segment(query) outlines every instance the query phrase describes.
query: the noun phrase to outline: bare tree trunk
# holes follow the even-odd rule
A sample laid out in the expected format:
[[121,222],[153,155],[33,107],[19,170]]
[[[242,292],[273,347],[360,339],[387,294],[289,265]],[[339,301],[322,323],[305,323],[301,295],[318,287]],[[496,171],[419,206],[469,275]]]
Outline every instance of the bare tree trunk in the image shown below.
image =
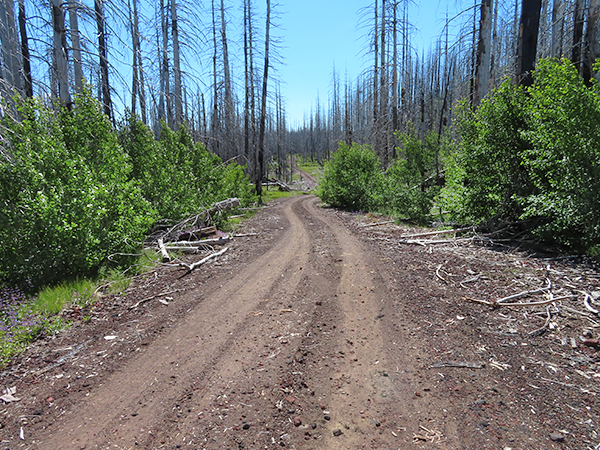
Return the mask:
[[215,9],[214,0],[212,0],[212,23],[213,45],[213,109],[211,121],[211,140],[213,152],[216,154],[220,154],[220,138],[219,107],[219,92],[217,74],[218,53],[217,40],[217,30]]
[[226,145],[225,152],[226,159],[233,157],[235,152],[234,127],[235,127],[234,114],[234,109],[229,58],[227,34],[226,33],[226,22],[225,15],[224,0],[221,0],[220,12],[221,18],[221,39],[223,59],[224,93],[224,125]]
[[481,6],[479,34],[479,39],[477,49],[476,79],[473,106],[478,106],[482,98],[486,95],[490,88],[491,51],[492,49],[491,43],[492,37],[492,0],[482,0]]
[[387,35],[386,12],[386,0],[382,0],[381,27],[380,33],[381,41],[381,60],[380,83],[380,110],[379,117],[380,125],[378,128],[380,135],[380,156],[384,167],[387,167],[388,163],[388,148],[387,141],[388,135],[387,131],[388,113],[388,105],[389,89],[387,83],[387,74],[388,70],[386,65],[387,47],[386,39]]
[[584,60],[583,75],[585,81],[588,84],[593,76],[592,66],[596,59],[600,58],[600,0],[589,0],[589,7],[586,32],[586,48]]
[[[138,53],[139,42],[134,23],[137,19],[132,11],[131,2],[128,0],[129,22],[132,38],[132,84],[131,107],[131,111],[132,115],[136,115],[137,103],[137,98],[139,87],[139,72],[138,63],[139,51]],[[133,0],[135,4],[136,0]]]
[[[0,2],[0,38],[2,49],[2,76],[6,82],[11,88],[15,86],[15,70],[13,67],[13,60],[12,53],[16,50],[12,45],[10,33],[9,16],[7,5],[7,2],[4,0]],[[9,98],[13,94],[8,94]]]
[[73,64],[76,92],[80,94],[83,92],[83,83],[84,77],[82,65],[81,47],[80,40],[80,35],[78,23],[78,2],[75,0],[68,0],[71,35],[72,49]]
[[21,40],[21,52],[23,67],[24,89],[25,95],[30,98],[33,97],[33,86],[30,59],[30,55],[26,22],[26,18],[24,0],[19,0],[19,13],[18,17]]
[[265,42],[264,64],[262,86],[261,109],[259,130],[258,153],[258,171],[256,181],[256,191],[257,195],[262,196],[262,181],[265,171],[264,163],[265,141],[265,134],[267,107],[268,87],[269,58],[271,14],[271,5],[270,0],[266,0],[267,8]]
[[179,35],[178,26],[177,11],[176,0],[171,0],[171,24],[172,30],[173,52],[174,78],[175,127],[177,127],[183,124],[182,86],[182,81],[180,61]]
[[534,68],[536,58],[541,6],[541,0],[522,0],[522,5],[521,18],[519,32],[519,39],[517,59],[517,72],[519,84],[528,86],[533,82],[531,73]]
[[8,29],[9,43],[11,51],[10,52],[10,64],[12,72],[13,84],[14,87],[19,93],[22,88],[21,71],[18,48],[19,46],[15,23],[14,4],[14,0],[6,0],[6,16]]
[[164,0],[160,0],[160,15],[162,34],[162,44],[160,47],[160,52],[161,68],[160,72],[161,82],[161,97],[160,101],[163,106],[160,111],[162,115],[161,119],[166,120],[169,127],[173,128],[173,115],[172,111],[170,87],[169,66],[168,49],[169,35],[168,31],[169,27],[168,10],[166,15],[165,13],[166,9],[164,4]]
[[574,19],[573,40],[572,55],[571,60],[575,66],[581,69],[582,57],[583,32],[584,28],[584,20],[585,0],[575,0],[574,5]]
[[393,37],[393,51],[392,74],[392,84],[391,88],[392,92],[392,108],[391,112],[392,116],[392,130],[393,134],[392,147],[392,159],[396,159],[397,136],[395,134],[399,127],[398,120],[398,45],[397,41],[398,25],[398,2],[394,1],[392,5],[393,11]]
[[552,43],[551,56],[557,58],[562,57],[563,53],[564,27],[564,6],[562,0],[554,0],[552,14],[552,37],[551,39]]
[[98,45],[100,60],[101,81],[102,91],[102,101],[104,113],[112,120],[112,105],[110,92],[109,75],[107,52],[105,33],[105,22],[103,0],[95,0],[95,9],[98,32]]
[[67,51],[66,34],[64,16],[64,12],[61,0],[52,0],[53,31],[53,53],[55,65],[55,70],[58,87],[58,93],[59,99],[62,105],[71,108],[71,99],[69,91]]
[[378,94],[379,92],[379,21],[378,0],[375,0],[374,7],[374,61],[373,84],[373,114],[372,137],[372,144],[376,152],[378,151],[378,144],[379,132],[378,128],[379,122],[378,118],[379,100]]
[[252,172],[254,167],[253,161],[254,157],[253,137],[254,135],[254,85],[253,62],[253,47],[252,16],[252,5],[251,0],[244,0],[244,53],[245,75],[245,94],[244,117],[244,154],[250,172]]
[[500,53],[500,48],[498,40],[498,0],[494,4],[494,11],[492,29],[491,59],[490,64],[490,89],[494,88],[496,84],[497,73],[497,59],[499,59]]

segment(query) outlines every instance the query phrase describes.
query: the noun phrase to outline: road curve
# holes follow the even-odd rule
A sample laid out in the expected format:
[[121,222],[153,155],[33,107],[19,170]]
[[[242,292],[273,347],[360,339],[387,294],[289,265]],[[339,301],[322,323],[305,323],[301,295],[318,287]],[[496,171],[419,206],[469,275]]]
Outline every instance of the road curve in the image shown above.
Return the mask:
[[[181,322],[150,343],[80,402],[55,422],[51,429],[36,437],[34,449],[161,449],[190,448],[196,449],[291,448],[317,449],[420,448],[412,440],[429,407],[417,398],[410,341],[397,322],[384,277],[377,269],[379,263],[331,212],[320,207],[315,196],[300,196],[283,201],[277,210],[289,224],[282,235],[265,254],[247,262],[241,270],[212,292],[197,290],[186,295],[197,296],[198,302]],[[447,423],[445,436],[453,436],[453,424]],[[460,448],[449,439],[447,448]]]

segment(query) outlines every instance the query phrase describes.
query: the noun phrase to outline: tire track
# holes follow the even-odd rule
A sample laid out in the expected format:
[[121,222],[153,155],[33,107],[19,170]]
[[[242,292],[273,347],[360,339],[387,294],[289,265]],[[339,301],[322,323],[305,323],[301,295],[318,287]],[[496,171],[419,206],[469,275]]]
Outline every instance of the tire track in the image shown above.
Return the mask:
[[[129,448],[137,444],[150,449],[163,428],[162,422],[176,411],[182,400],[211,378],[218,378],[223,370],[234,372],[241,369],[241,361],[235,362],[236,341],[247,332],[249,324],[261,318],[250,313],[261,308],[261,303],[276,284],[284,291],[293,291],[302,278],[302,272],[296,268],[305,265],[308,257],[309,238],[306,229],[292,209],[303,198],[296,198],[285,204],[284,213],[290,224],[283,237],[265,255],[249,264],[238,276],[225,282],[221,289],[213,294],[208,294],[180,325],[146,347],[140,356],[131,361],[120,371],[109,378],[104,385],[89,393],[85,404],[77,405],[64,419],[54,425],[55,432],[47,438],[39,441],[38,447],[44,449],[95,448]],[[188,295],[203,296],[202,292],[194,292]]]

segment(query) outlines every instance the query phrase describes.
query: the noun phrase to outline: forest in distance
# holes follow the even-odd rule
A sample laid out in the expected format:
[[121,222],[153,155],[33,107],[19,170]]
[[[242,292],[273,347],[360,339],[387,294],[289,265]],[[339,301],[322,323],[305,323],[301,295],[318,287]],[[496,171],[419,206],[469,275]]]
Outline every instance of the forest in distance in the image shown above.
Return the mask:
[[[260,197],[268,166],[281,178],[287,177],[289,155],[297,154],[327,166],[318,195],[328,204],[355,210],[383,211],[398,218],[423,223],[436,219],[457,223],[495,227],[518,222],[543,239],[575,252],[596,255],[600,239],[598,163],[600,154],[600,96],[595,80],[594,62],[600,54],[600,0],[523,0],[519,2],[484,1],[465,4],[462,13],[449,19],[433,47],[419,54],[412,46],[413,27],[407,1],[373,0],[359,12],[365,32],[364,50],[372,64],[355,80],[344,79],[334,69],[327,101],[318,100],[301,125],[289,128],[280,86],[271,69],[280,63],[281,38],[274,34],[281,5],[245,0],[214,0],[210,2],[121,0],[1,1],[0,20],[2,119],[0,157],[0,237],[7,248],[0,258],[0,284],[43,286],[98,272],[113,254],[135,254],[149,229],[160,220],[178,220],[227,197],[240,197],[243,207],[253,204]],[[197,59],[204,61],[201,71],[192,64]]]

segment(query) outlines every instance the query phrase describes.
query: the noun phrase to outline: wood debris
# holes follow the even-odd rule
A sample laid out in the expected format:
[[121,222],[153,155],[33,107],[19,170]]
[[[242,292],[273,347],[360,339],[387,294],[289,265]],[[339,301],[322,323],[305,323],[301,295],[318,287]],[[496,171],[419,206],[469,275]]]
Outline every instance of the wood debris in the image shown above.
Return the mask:
[[443,368],[447,367],[452,368],[464,368],[477,369],[481,369],[485,368],[485,363],[479,362],[455,361],[443,361],[445,362],[436,363],[431,365],[430,368]]

